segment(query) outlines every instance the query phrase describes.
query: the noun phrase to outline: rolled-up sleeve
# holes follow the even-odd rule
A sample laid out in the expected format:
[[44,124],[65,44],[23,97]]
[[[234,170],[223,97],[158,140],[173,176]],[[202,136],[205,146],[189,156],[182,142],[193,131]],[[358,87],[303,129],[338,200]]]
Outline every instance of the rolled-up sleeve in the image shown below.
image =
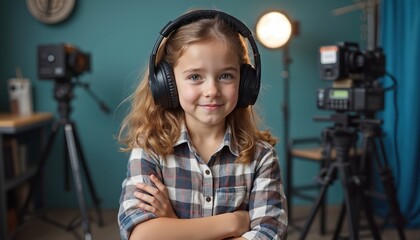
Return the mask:
[[284,192],[280,168],[278,158],[273,148],[265,153],[259,162],[255,173],[255,177],[253,183],[253,188],[250,194],[249,211],[251,222],[251,231],[245,233],[242,237],[249,239],[267,240],[280,239],[287,239],[287,226],[288,226],[286,198]]
[[136,225],[140,223],[156,217],[154,214],[140,209],[136,206],[139,201],[134,195],[137,183],[142,182],[146,183],[150,185],[152,184],[149,178],[151,174],[159,175],[158,167],[152,159],[141,149],[133,149],[128,162],[126,179],[122,182],[122,190],[120,198],[120,204],[118,216],[118,223],[119,223],[121,239],[125,240],[129,238],[131,232]]

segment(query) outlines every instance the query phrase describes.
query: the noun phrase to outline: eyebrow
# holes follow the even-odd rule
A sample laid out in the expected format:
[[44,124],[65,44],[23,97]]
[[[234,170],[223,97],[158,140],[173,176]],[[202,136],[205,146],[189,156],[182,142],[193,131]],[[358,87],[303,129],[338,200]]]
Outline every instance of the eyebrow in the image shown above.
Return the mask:
[[227,67],[222,70],[224,71],[232,71],[239,72],[239,71],[236,67],[230,66],[232,67]]
[[[229,67],[228,67],[221,69],[221,72],[226,71],[240,72],[239,71],[236,67],[231,66]],[[183,72],[183,73],[187,73],[194,72],[202,71],[203,68],[190,68],[184,71]]]

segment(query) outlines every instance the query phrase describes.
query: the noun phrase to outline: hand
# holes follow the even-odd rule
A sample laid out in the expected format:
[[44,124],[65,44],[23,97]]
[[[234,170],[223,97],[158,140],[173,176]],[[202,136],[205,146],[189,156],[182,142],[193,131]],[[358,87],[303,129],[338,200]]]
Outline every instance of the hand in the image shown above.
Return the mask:
[[137,204],[138,207],[149,212],[153,213],[159,217],[178,218],[175,213],[172,207],[171,203],[169,199],[167,190],[165,186],[158,178],[151,174],[150,178],[157,188],[151,186],[144,183],[139,183],[135,186],[139,189],[147,193],[135,192],[134,194],[137,198],[143,201]]

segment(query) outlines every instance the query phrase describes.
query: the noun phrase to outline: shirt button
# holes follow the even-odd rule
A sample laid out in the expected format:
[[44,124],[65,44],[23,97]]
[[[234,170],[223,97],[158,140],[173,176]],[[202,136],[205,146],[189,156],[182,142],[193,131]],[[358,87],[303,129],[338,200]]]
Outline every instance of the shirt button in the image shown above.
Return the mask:
[[206,200],[208,202],[212,201],[211,200],[211,197],[207,197]]
[[205,172],[206,175],[209,175],[210,173],[211,172],[207,169]]

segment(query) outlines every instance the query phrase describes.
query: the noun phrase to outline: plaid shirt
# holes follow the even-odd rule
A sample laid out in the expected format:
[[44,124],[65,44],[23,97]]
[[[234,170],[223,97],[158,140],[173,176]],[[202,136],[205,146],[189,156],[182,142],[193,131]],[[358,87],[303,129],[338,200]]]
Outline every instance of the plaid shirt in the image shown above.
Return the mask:
[[155,215],[140,209],[135,205],[139,200],[132,195],[136,189],[136,183],[141,182],[153,185],[149,177],[152,173],[159,178],[167,188],[172,206],[178,217],[183,219],[200,218],[240,210],[245,210],[249,212],[251,221],[251,230],[241,236],[247,239],[287,239],[287,222],[286,203],[278,160],[275,150],[272,146],[264,142],[258,143],[254,159],[250,164],[235,163],[235,159],[239,156],[238,146],[231,141],[231,131],[228,127],[224,137],[224,141],[216,152],[206,164],[200,157],[191,142],[185,126],[178,141],[174,146],[174,153],[165,158],[155,155],[151,156],[142,149],[133,149],[129,158],[127,176],[122,185],[122,189],[118,219],[122,239],[128,239],[133,227],[140,223],[156,217]]

